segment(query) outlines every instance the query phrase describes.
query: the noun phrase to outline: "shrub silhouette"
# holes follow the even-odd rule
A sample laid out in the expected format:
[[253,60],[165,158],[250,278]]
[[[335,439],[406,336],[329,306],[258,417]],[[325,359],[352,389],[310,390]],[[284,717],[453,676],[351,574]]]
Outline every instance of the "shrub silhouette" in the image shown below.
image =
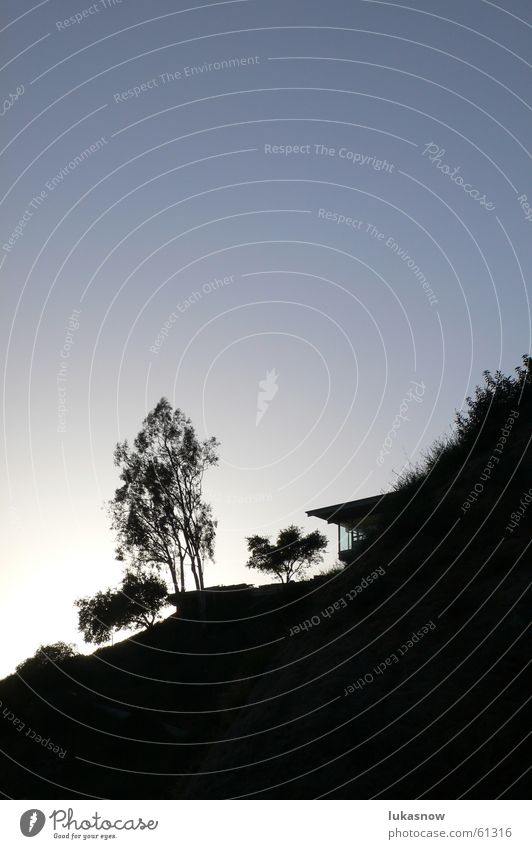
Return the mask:
[[264,573],[278,577],[281,582],[288,583],[295,578],[303,578],[311,566],[319,564],[323,558],[323,553],[327,545],[327,537],[318,531],[314,531],[304,536],[301,528],[292,525],[279,532],[276,542],[272,544],[268,537],[256,535],[247,538],[248,548],[251,556],[246,564],[248,568],[256,569]]
[[[425,532],[440,534],[459,518],[465,518],[468,522],[481,523],[489,513],[491,520],[485,533],[492,533],[511,506],[520,490],[529,486],[530,468],[530,422],[532,411],[532,359],[525,355],[520,366],[515,369],[515,376],[506,376],[499,372],[484,371],[484,385],[476,387],[474,395],[467,398],[465,409],[456,413],[453,432],[448,436],[436,440],[425,453],[421,461],[402,470],[393,485],[393,497],[384,500],[379,522],[371,538],[392,527],[398,534],[412,534],[426,523]],[[481,481],[486,481],[482,488],[482,497],[466,517],[461,508],[473,489]],[[512,422],[502,450],[493,458],[493,453],[509,418]],[[489,461],[492,467],[486,475],[486,465]]]
[[108,641],[114,631],[135,627],[149,627],[155,623],[159,612],[165,605],[167,597],[167,588],[165,582],[153,571],[147,572],[138,567],[133,567],[126,571],[120,587],[115,590],[98,591],[94,596],[78,599],[75,603],[79,611],[78,617],[79,629],[87,643],[101,644]]
[[16,671],[23,676],[42,670],[49,666],[62,664],[66,660],[79,654],[72,644],[68,644],[62,641],[59,641],[53,644],[43,645],[39,647],[34,655],[17,665]]

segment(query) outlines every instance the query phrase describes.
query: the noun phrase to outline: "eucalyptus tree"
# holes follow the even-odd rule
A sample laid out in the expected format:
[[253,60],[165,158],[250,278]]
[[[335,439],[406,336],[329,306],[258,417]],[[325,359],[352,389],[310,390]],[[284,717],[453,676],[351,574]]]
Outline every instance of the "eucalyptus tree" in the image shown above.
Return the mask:
[[190,419],[179,409],[173,409],[167,398],[162,398],[145,419],[131,447],[127,441],[117,444],[114,455],[115,465],[119,467],[121,484],[110,503],[112,526],[117,535],[117,555],[120,560],[130,556],[135,561],[168,568],[175,592],[183,592],[185,588],[185,565],[190,565],[196,589],[204,589],[204,563],[213,557],[216,526],[211,507],[203,498],[202,488],[205,471],[218,463],[218,442],[214,436],[200,441]]

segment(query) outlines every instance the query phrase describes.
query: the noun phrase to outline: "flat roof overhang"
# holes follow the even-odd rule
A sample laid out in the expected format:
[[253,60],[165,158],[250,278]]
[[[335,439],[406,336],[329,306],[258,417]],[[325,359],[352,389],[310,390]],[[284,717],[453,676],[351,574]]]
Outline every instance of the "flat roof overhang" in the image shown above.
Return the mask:
[[370,515],[378,512],[378,508],[384,499],[394,495],[393,492],[368,497],[360,499],[306,511],[306,515],[310,517],[316,517],[325,520],[329,523],[340,524],[345,521],[352,521],[362,519]]

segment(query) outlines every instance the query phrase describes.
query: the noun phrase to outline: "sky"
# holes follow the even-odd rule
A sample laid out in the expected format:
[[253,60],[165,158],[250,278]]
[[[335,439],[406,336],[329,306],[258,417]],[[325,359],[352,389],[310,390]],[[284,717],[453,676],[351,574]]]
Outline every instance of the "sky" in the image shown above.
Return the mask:
[[2,43],[0,317],[2,351],[1,676],[43,644],[61,640],[78,643],[74,599],[118,583],[121,572],[105,506],[119,482],[112,455],[116,441],[135,437],[147,412],[164,396],[191,417],[200,436],[220,439],[220,463],[207,476],[204,489],[218,522],[215,562],[206,568],[206,585],[262,581],[245,568],[247,535],[275,533],[290,523],[327,532],[330,542],[323,567],[336,562],[336,532],[304,511],[386,491],[405,464],[418,461],[433,440],[443,435],[486,369],[511,372],[531,346],[529,298],[525,276],[532,256],[532,199],[530,137],[531,8],[525,0],[413,0],[414,6],[371,0],[236,0],[221,2],[110,0],[30,3],[10,0],[1,4],[0,37]]

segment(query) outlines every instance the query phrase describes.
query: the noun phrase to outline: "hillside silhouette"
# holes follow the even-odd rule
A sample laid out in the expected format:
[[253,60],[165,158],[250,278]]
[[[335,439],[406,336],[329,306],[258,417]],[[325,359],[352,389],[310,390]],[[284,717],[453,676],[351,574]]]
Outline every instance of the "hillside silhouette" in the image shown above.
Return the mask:
[[0,682],[2,764],[13,798],[318,798],[526,798],[529,683],[529,584],[532,505],[530,368],[528,360],[516,379],[487,376],[485,393],[472,398],[469,417],[459,419],[453,438],[434,446],[419,466],[402,473],[377,527],[351,565],[314,579],[269,587],[239,587],[187,593],[181,612],[112,647],[31,667]]

